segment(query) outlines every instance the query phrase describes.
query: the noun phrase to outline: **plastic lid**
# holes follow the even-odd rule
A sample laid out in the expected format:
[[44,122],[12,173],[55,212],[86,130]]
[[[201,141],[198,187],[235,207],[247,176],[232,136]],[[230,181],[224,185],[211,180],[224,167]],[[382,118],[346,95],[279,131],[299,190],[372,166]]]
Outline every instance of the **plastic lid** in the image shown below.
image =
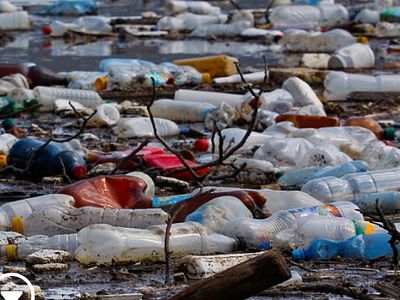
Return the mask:
[[293,250],[292,253],[292,259],[295,261],[300,261],[305,260],[305,253],[304,249],[296,249],[298,250]]
[[52,32],[51,26],[49,25],[44,25],[42,28],[42,32],[46,35],[50,35]]
[[95,86],[96,90],[104,90],[106,89],[108,84],[108,80],[107,77],[103,76],[102,76],[98,78],[97,78],[95,82]]
[[395,135],[396,131],[395,128],[391,127],[389,127],[384,129],[384,139],[387,140],[393,140],[395,139]]
[[368,44],[368,38],[365,36],[360,36],[359,38],[358,36],[357,42],[363,44]]
[[11,223],[12,231],[20,233],[20,234],[24,234],[24,221],[23,217],[19,216],[14,216],[12,219]]
[[74,178],[78,179],[82,179],[86,177],[87,173],[87,168],[85,166],[81,165],[78,165],[72,168],[71,174]]
[[208,150],[209,146],[209,141],[206,139],[199,139],[195,141],[194,145],[194,149],[199,152],[204,152]]
[[17,260],[18,256],[17,258],[17,251],[16,247],[18,246],[11,244],[13,245],[7,245],[5,251],[5,252],[7,259],[12,260]]
[[6,130],[7,130],[13,127],[14,126],[14,122],[13,118],[6,118],[2,123],[3,128]]
[[211,76],[210,73],[202,73],[202,79],[203,83],[204,83],[208,84],[212,82]]

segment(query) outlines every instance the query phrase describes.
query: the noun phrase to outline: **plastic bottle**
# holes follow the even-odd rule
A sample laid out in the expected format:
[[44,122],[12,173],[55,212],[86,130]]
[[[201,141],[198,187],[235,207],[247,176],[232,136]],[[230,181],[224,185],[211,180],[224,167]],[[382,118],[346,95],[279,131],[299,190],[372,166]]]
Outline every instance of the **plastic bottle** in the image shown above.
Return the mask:
[[225,102],[235,107],[239,107],[242,106],[244,95],[225,93],[202,91],[184,89],[180,89],[175,92],[174,97],[175,101],[176,100],[191,102],[200,102],[212,104],[215,106],[217,106]]
[[25,258],[29,255],[37,251],[49,249],[56,250],[61,250],[68,251],[73,254],[78,247],[79,243],[77,234],[67,234],[65,235],[58,235],[50,237],[42,235],[34,236],[30,237],[23,241],[17,244],[12,244],[4,246],[0,246],[0,253],[2,256],[6,256],[8,260],[21,260]]
[[351,45],[357,42],[357,38],[353,36],[348,32],[344,30],[340,29],[336,29],[322,33],[318,32],[309,32],[302,30],[295,29],[285,31],[283,36],[280,41],[283,45],[286,50],[296,52],[316,53],[323,52],[333,52],[343,47]]
[[290,77],[289,79],[285,80],[281,88],[287,91],[293,96],[294,105],[301,106],[314,105],[322,107],[323,106],[321,102],[311,87],[304,81],[297,77]]
[[178,65],[186,65],[191,66],[198,70],[199,72],[204,73],[209,73],[212,78],[219,77],[228,76],[238,73],[234,64],[238,62],[237,58],[232,57],[224,55],[218,55],[216,56],[211,56],[194,58],[177,60],[172,62]]
[[5,13],[14,12],[19,10],[22,9],[14,5],[8,1],[4,1],[4,0],[0,2],[0,11],[1,13]]
[[17,168],[24,169],[26,168],[29,161],[32,160],[29,171],[26,175],[31,178],[37,180],[45,176],[60,175],[64,173],[74,179],[81,179],[85,177],[87,172],[86,164],[83,158],[73,151],[67,150],[62,151],[62,148],[54,144],[50,144],[41,149],[44,143],[30,138],[25,138],[15,143],[10,150],[7,163]]
[[63,85],[67,85],[67,81],[63,78],[49,69],[35,65],[30,67],[28,72],[27,77],[30,83],[30,86],[33,88],[37,86],[42,86]]
[[108,127],[113,126],[117,124],[120,118],[120,114],[118,110],[115,105],[110,104],[106,103],[107,104],[102,104],[96,107],[96,114],[89,120],[87,124],[90,126],[97,127],[106,126]]
[[293,170],[286,172],[278,179],[278,183],[282,189],[288,190],[297,189],[301,189],[304,184],[311,180],[313,174],[317,172],[323,168],[321,167],[308,167],[306,168],[302,168],[297,170]]
[[325,88],[324,96],[329,100],[345,100],[350,92],[400,92],[400,75],[385,75],[373,76],[358,74],[352,74],[341,72],[329,72],[325,78],[324,84]]
[[[262,72],[257,72],[245,74],[243,76],[247,82],[254,83],[261,83],[264,81],[265,75],[265,71],[260,71]],[[224,77],[214,78],[213,83],[220,84],[235,83],[239,83],[243,82],[239,74],[235,74],[227,77]]]
[[213,6],[209,3],[205,1],[182,1],[168,0],[165,4],[165,11],[167,15],[168,15],[185,12],[186,11],[191,12],[195,14],[201,14],[205,15],[215,13],[213,14],[218,13],[220,12],[220,8],[215,6]]
[[256,37],[260,38],[264,38],[265,42],[270,43],[278,43],[278,41],[282,38],[283,34],[281,31],[277,30],[269,30],[257,28],[248,28],[241,32],[241,36],[247,38],[252,38]]
[[362,212],[372,214],[377,214],[376,205],[376,200],[379,199],[379,205],[382,211],[385,215],[398,213],[400,210],[400,193],[396,191],[391,191],[389,192],[383,192],[367,194],[360,196],[353,202],[358,206]]
[[362,24],[366,24],[367,23],[375,25],[379,23],[380,21],[380,15],[379,11],[375,10],[367,9],[369,8],[364,8],[357,14],[354,20],[354,21]]
[[207,37],[212,35],[219,36],[234,36],[241,35],[243,31],[252,27],[247,21],[239,21],[241,22],[237,22],[228,24],[205,24],[201,26],[196,27],[192,33],[191,32],[191,36],[200,37]]
[[82,90],[78,90],[62,88],[53,88],[47,87],[39,86],[34,88],[34,93],[35,97],[39,102],[43,106],[39,109],[46,111],[51,111],[53,108],[55,100],[60,99],[65,99],[75,101],[85,106],[85,107],[94,108],[104,103],[99,94],[93,91]]
[[16,244],[26,239],[25,238],[23,235],[22,235],[18,233],[10,231],[4,231],[0,232],[0,246],[5,246],[9,244]]
[[42,15],[48,15],[71,16],[76,16],[88,14],[96,14],[98,10],[98,4],[90,0],[83,1],[79,0],[72,0],[64,1],[60,0],[47,7],[39,13]]
[[27,30],[31,28],[31,22],[30,22],[28,13],[25,11],[19,11],[15,12],[5,13],[0,14],[0,30]]
[[[150,118],[138,117],[136,118],[121,118],[118,123],[116,128],[114,130],[120,137],[127,138],[150,137],[154,137],[154,133]],[[178,135],[180,131],[177,124],[169,120],[158,118],[154,118],[155,125],[160,136],[171,136]]]
[[210,110],[216,109],[214,105],[208,103],[194,102],[182,101],[176,100],[162,99],[154,102],[151,108],[152,113],[156,117],[167,119],[175,121],[186,122],[202,122]]
[[370,130],[375,134],[378,139],[382,140],[384,137],[384,131],[383,129],[378,122],[371,118],[366,116],[362,116],[356,117],[354,116],[349,118],[345,121],[344,126],[358,126],[366,128]]
[[225,23],[227,20],[227,16],[222,14],[204,15],[197,15],[190,13],[185,14],[175,17],[169,17],[169,16],[161,18],[157,23],[157,27],[159,30],[178,31],[191,31],[206,25],[211,24],[216,24]]
[[[147,260],[157,261],[164,258],[164,238],[166,225],[158,225],[149,227],[145,230],[141,229],[123,228],[100,224],[101,225],[92,225],[81,230],[78,234],[80,246],[75,253],[78,261],[85,264],[90,263],[110,263],[115,260],[119,262],[127,262]],[[173,257],[189,254],[207,254],[233,252],[236,247],[236,241],[230,238],[215,233],[200,224],[193,222],[185,222],[171,225],[170,248]]]
[[17,137],[13,135],[8,133],[5,133],[0,135],[0,153],[3,154],[8,154],[10,149],[15,142],[17,141]]
[[210,83],[211,81],[210,75],[207,73],[202,73],[198,72],[195,68],[188,66],[179,66],[175,64],[168,62],[164,62],[157,66],[161,70],[172,75],[174,79],[174,83],[177,85],[190,84],[194,85],[195,84]]
[[73,197],[67,195],[57,194],[48,194],[50,195],[41,196],[17,201],[4,204],[0,207],[0,229],[3,231],[9,229],[13,229],[13,231],[17,231],[18,228],[14,228],[17,224],[15,219],[20,217],[25,218],[29,216],[33,211],[41,207],[52,206],[58,206],[62,207],[69,206],[73,206],[75,202]]
[[34,211],[26,218],[20,220],[21,233],[28,236],[45,234],[49,236],[64,234],[76,233],[84,227],[94,224],[105,224],[129,228],[146,228],[152,225],[166,224],[169,215],[161,209],[118,209],[90,207],[75,208],[71,206],[51,206],[44,208],[39,208]]
[[360,68],[373,68],[375,61],[375,57],[373,52],[371,48],[367,45],[359,43],[355,43],[355,44],[341,48],[335,51],[335,52],[331,57],[328,62],[328,67],[331,69]]
[[368,165],[371,170],[375,170],[395,168],[400,166],[400,149],[392,146],[389,146],[384,143],[380,141],[373,141],[366,145],[359,157],[360,160],[364,160]]
[[315,146],[302,156],[300,158],[296,163],[296,167],[299,168],[309,167],[316,166],[332,166],[336,167],[351,161],[353,159],[343,152],[342,152],[335,146],[331,144],[318,144]]
[[107,87],[107,81],[105,80],[108,73],[106,72],[98,72],[76,71],[71,72],[62,72],[58,74],[68,81],[68,88],[73,89],[98,90],[105,90]]
[[191,221],[200,223],[213,231],[217,233],[222,233],[221,231],[224,225],[229,221],[235,218],[242,217],[248,218],[252,218],[253,216],[250,210],[237,198],[230,196],[223,196],[214,199],[204,204],[198,208],[192,213],[186,217],[185,222]]
[[297,128],[316,128],[336,126],[340,126],[339,118],[335,117],[314,116],[312,115],[301,115],[285,114],[279,116],[274,119],[277,123],[281,122],[288,121],[292,122]]
[[305,260],[326,259],[330,259],[336,256],[341,256],[339,257],[366,261],[369,260],[373,260],[392,254],[393,251],[389,243],[391,235],[386,233],[378,233],[376,234],[358,235],[343,241],[338,241],[327,239],[314,240],[307,249],[300,249],[292,251],[292,258],[296,261]]

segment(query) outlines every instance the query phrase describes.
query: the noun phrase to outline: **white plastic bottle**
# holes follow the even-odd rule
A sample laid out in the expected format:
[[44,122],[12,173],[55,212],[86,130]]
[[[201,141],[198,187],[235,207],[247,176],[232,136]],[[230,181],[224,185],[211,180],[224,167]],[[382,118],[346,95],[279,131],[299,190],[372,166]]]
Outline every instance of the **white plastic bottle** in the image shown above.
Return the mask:
[[297,77],[291,77],[283,82],[282,89],[288,91],[292,96],[294,101],[294,105],[301,106],[314,105],[322,107],[323,106],[321,102],[311,87],[304,81]]
[[242,203],[240,199],[232,196],[223,196],[214,199],[204,204],[198,208],[193,212],[186,217],[185,222],[197,222],[205,226],[211,230],[217,233],[221,233],[223,227],[227,222],[231,220],[239,217],[252,218],[253,216],[250,210]]
[[243,102],[243,95],[236,94],[222,93],[216,92],[200,91],[184,89],[180,89],[175,92],[174,99],[179,100],[191,102],[198,102],[209,103],[217,106],[225,102],[235,107],[240,107]]
[[237,22],[228,24],[205,24],[201,26],[197,26],[191,34],[191,36],[202,37],[207,37],[212,35],[219,36],[234,36],[241,35],[243,31],[244,31],[252,27],[249,23],[250,22],[243,21],[239,21],[241,22]]
[[14,5],[8,1],[4,0],[3,0],[1,1],[0,2],[0,11],[1,13],[5,13],[14,12],[20,10],[21,8]]
[[64,234],[76,233],[84,227],[94,224],[108,224],[113,226],[117,226],[131,228],[146,228],[152,225],[166,224],[169,215],[161,209],[118,209],[91,207],[76,208],[71,206],[51,206],[44,208],[39,208],[33,211],[31,215],[21,221],[22,233],[26,236],[38,235],[45,234],[49,236]]
[[[110,263],[114,260],[120,262],[129,262],[147,260],[153,260],[158,261],[164,259],[164,241],[166,225],[151,226],[145,230],[141,229],[114,227],[107,225],[102,224],[98,225],[92,225],[81,230],[78,234],[80,246],[75,253],[78,261],[85,264],[90,263]],[[236,248],[236,240],[215,233],[200,224],[194,222],[174,223],[171,228],[170,243],[170,248],[173,257],[188,254],[208,254],[233,252]]]
[[395,168],[400,166],[400,149],[387,145],[381,141],[375,140],[368,144],[358,158],[359,159],[364,161],[367,163],[370,170],[374,170]]
[[201,14],[205,15],[215,13],[213,14],[218,13],[220,12],[220,8],[215,6],[213,6],[209,3],[205,1],[182,1],[168,0],[165,4],[165,11],[167,15],[175,14],[184,12],[186,11],[191,12],[197,14]]
[[31,28],[31,22],[30,22],[28,13],[25,11],[17,11],[15,12],[5,13],[1,13],[0,16],[0,30],[26,30]]
[[318,8],[312,6],[294,5],[286,6],[282,6],[274,7],[271,11],[269,18],[274,26],[274,28],[278,27],[283,27],[287,28],[291,26],[294,28],[299,28],[295,26],[297,25],[311,22],[314,23],[318,23],[320,19],[320,12]]
[[39,86],[34,88],[34,94],[36,98],[42,106],[40,109],[43,111],[50,111],[54,108],[54,104],[55,100],[60,99],[72,100],[82,104],[86,107],[95,108],[100,105],[104,103],[104,102],[101,98],[97,92],[85,90],[81,90],[62,88],[55,88],[49,87]]
[[113,126],[117,124],[120,118],[120,114],[116,106],[111,104],[106,103],[100,105],[96,107],[96,114],[89,120],[88,125],[90,126],[97,127],[108,126]]
[[37,251],[49,249],[54,250],[61,250],[68,251],[73,254],[78,247],[79,243],[77,234],[67,234],[65,235],[58,235],[51,237],[40,235],[30,237],[25,240],[21,241],[17,244],[11,244],[4,246],[0,246],[0,256],[6,256],[8,260],[20,260]]
[[25,240],[25,237],[22,235],[18,233],[11,231],[1,231],[0,234],[0,246],[5,246],[11,244],[17,244]]
[[12,229],[17,232],[20,231],[12,225],[19,226],[17,221],[19,217],[25,218],[29,216],[35,209],[52,205],[64,207],[67,206],[73,206],[75,201],[73,197],[71,196],[60,194],[48,194],[50,195],[41,196],[17,201],[4,204],[0,207],[0,226],[1,230]]
[[176,17],[164,17],[160,19],[157,23],[157,27],[159,30],[178,31],[192,31],[200,27],[212,24],[217,24],[224,23],[228,20],[226,15],[197,15],[190,13],[186,14],[180,15]]
[[341,48],[335,51],[335,52],[331,57],[328,62],[328,67],[331,69],[360,68],[371,68],[374,66],[375,60],[374,52],[372,50],[368,45],[359,43],[355,43],[355,44]]
[[192,102],[176,100],[165,99],[161,99],[154,102],[150,109],[155,117],[167,119],[174,121],[183,122],[202,122],[210,110],[215,109],[216,106],[208,103],[200,102]]
[[0,135],[0,154],[4,154],[7,155],[12,146],[17,140],[17,139],[14,135],[6,133]]
[[[247,82],[254,83],[259,83],[264,81],[265,73],[264,71],[260,71],[262,72],[257,72],[245,74],[243,76]],[[239,74],[235,74],[227,77],[224,77],[216,78],[212,81],[217,84],[236,83],[240,83],[242,82],[241,78]]]
[[400,92],[400,75],[385,75],[373,76],[358,74],[352,74],[341,72],[329,72],[325,78],[324,83],[325,90],[324,95],[328,100],[345,100],[350,92]]
[[[136,118],[121,118],[116,126],[115,131],[120,137],[128,138],[145,137],[154,137],[154,131],[151,122],[150,118],[138,117]],[[180,131],[178,125],[170,120],[155,118],[155,125],[160,136],[169,136],[178,135]]]

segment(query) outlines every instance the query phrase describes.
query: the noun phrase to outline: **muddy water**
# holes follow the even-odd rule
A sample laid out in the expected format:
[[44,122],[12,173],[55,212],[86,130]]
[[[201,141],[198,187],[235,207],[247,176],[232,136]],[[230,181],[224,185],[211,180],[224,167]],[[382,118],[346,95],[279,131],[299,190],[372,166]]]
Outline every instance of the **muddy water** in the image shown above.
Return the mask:
[[[262,44],[219,41],[192,40],[188,41],[169,41],[158,39],[140,39],[128,41],[122,41],[117,38],[113,39],[102,39],[91,43],[81,42],[65,42],[60,39],[48,39],[41,32],[42,25],[49,23],[53,19],[59,19],[68,20],[68,18],[41,18],[34,15],[44,6],[30,6],[25,8],[33,15],[34,25],[34,32],[18,33],[15,41],[0,49],[0,62],[34,62],[48,67],[56,71],[87,70],[97,70],[100,60],[107,57],[138,58],[153,61],[158,63],[175,59],[201,55],[226,53],[239,57],[244,67],[262,64],[262,56],[265,54],[271,64],[276,64],[282,54],[275,49]],[[129,0],[109,1],[103,0],[98,14],[108,16],[126,16],[139,15],[144,11],[153,11],[163,15],[163,1],[158,0],[154,1],[135,1]],[[264,8],[266,1],[243,1],[237,1],[243,8]],[[224,10],[230,10],[234,7],[227,1],[215,1],[210,3],[220,6]]]

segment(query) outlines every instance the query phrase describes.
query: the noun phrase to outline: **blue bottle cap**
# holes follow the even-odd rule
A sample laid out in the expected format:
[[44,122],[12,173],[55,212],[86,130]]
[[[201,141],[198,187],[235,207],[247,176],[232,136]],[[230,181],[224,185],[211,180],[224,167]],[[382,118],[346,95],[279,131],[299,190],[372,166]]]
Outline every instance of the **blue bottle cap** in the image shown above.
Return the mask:
[[271,243],[269,242],[262,242],[264,243],[260,243],[259,246],[261,249],[266,250],[271,249],[272,247]]
[[305,253],[304,249],[297,249],[292,251],[292,257],[294,261],[301,261],[305,260]]

